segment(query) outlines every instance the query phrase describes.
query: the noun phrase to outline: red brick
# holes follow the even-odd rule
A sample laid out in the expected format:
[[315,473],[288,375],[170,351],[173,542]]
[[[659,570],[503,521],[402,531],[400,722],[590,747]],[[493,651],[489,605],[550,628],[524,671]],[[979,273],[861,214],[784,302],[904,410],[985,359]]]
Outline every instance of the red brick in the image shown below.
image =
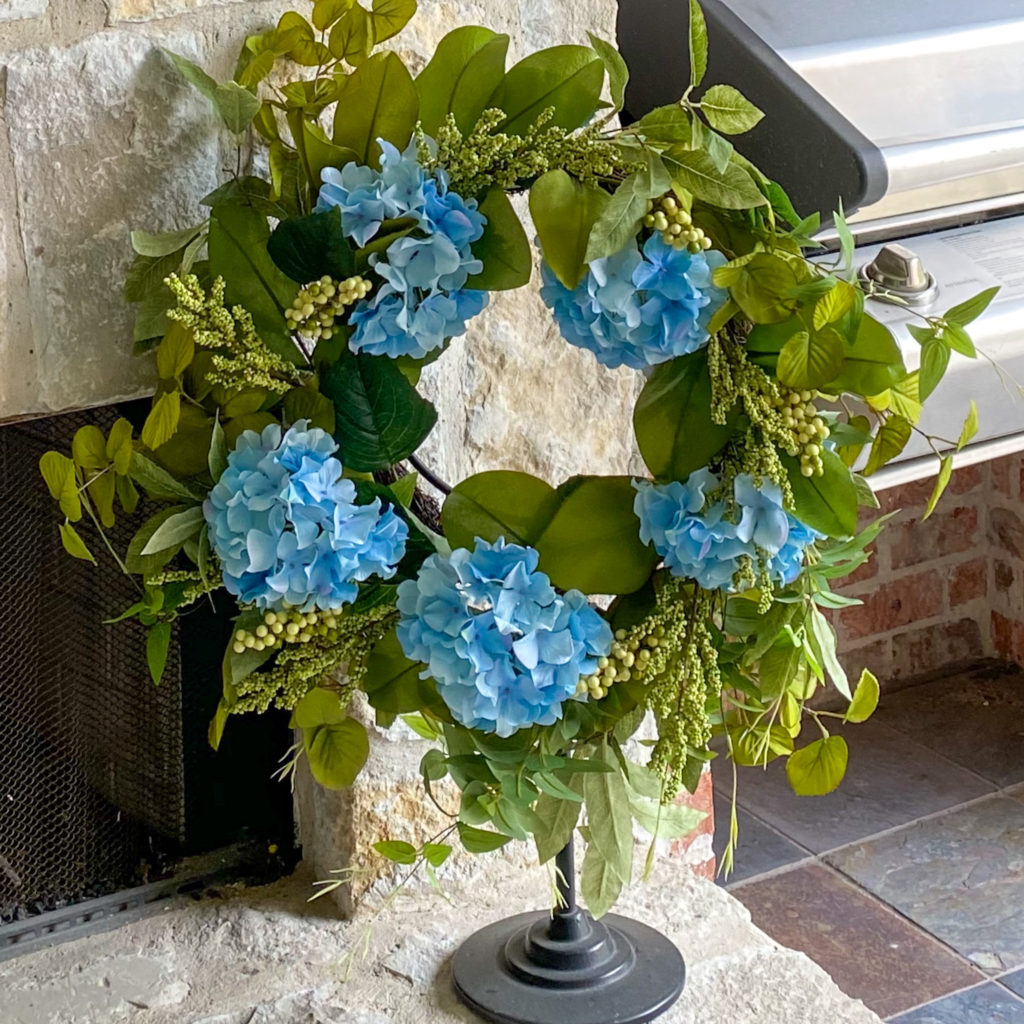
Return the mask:
[[914,481],[881,491],[878,495],[880,506],[880,513],[885,514],[897,510],[912,510],[925,508],[934,487],[934,482],[932,478]]
[[1006,497],[1013,497],[1011,490],[1011,460],[1007,457],[989,461],[990,478],[992,489]]
[[1024,666],[1024,624],[1018,620],[1009,618],[996,611],[992,611],[991,616],[994,649],[998,656],[1011,660]]
[[994,563],[994,581],[996,590],[1001,593],[1009,592],[1013,587],[1017,575],[1014,567],[1003,561],[997,559]]
[[943,671],[975,661],[985,655],[979,622],[972,618],[963,618],[957,621],[939,623],[899,633],[892,637],[893,658],[892,663],[894,676],[904,679]]
[[870,552],[869,560],[838,582],[841,590],[859,583],[875,578],[878,573],[879,561],[879,552],[875,550]]
[[986,596],[987,588],[988,564],[986,558],[974,558],[969,561],[961,563],[951,569],[948,581],[950,607],[955,608],[970,601]]
[[979,519],[976,507],[962,505],[945,511],[938,511],[926,521],[913,520],[891,526],[887,538],[890,548],[892,568],[897,569],[919,564],[949,555],[966,552],[977,546],[977,536]]
[[[892,661],[890,637],[883,637],[863,645],[851,648],[847,645],[842,645],[838,652],[840,662],[854,684],[864,669],[871,671],[883,686],[891,674],[891,665]],[[830,697],[838,692],[833,689],[825,691],[829,696],[822,698],[825,702],[832,703]],[[845,698],[839,697],[839,703],[845,705]],[[816,701],[815,706],[819,706]]]
[[885,633],[940,614],[943,610],[943,584],[939,573],[933,570],[907,576],[899,580],[884,584],[872,592],[861,596],[864,604],[842,610],[840,617],[843,636],[847,640],[857,640]]
[[1008,508],[999,507],[989,509],[987,534],[989,542],[999,549],[1019,558],[1024,558],[1024,523],[1018,513]]
[[964,494],[982,485],[984,481],[983,466],[976,464],[954,471],[948,487],[948,492],[954,494]]

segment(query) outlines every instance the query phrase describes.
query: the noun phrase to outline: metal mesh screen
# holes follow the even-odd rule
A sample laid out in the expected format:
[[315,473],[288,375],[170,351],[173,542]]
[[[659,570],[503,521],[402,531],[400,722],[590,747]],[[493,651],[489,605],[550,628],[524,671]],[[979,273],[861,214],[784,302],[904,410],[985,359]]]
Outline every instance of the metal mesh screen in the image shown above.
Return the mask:
[[[90,421],[107,429],[117,413],[95,410],[0,427],[0,705],[0,922],[147,880],[165,848],[185,839],[185,800],[182,755],[181,671],[177,644],[173,642],[162,686],[153,687],[146,665],[143,628],[133,621],[105,627],[102,620],[120,612],[138,596],[131,580],[120,572],[88,528],[82,529],[101,565],[73,560],[62,550],[57,527],[59,514],[38,473],[39,456],[50,447],[68,452],[75,429]],[[120,524],[111,534],[121,552],[133,528]]]

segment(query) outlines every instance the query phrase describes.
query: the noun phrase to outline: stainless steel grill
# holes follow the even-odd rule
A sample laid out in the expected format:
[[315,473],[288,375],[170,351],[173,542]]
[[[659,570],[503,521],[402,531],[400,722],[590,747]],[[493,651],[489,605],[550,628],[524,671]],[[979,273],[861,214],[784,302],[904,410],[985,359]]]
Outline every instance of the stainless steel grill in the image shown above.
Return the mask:
[[[735,84],[768,114],[763,122],[737,141],[738,148],[785,187],[801,212],[821,211],[827,217],[842,199],[858,244],[856,258],[863,271],[914,299],[913,311],[935,315],[993,284],[1002,288],[995,302],[970,331],[982,352],[1001,365],[998,374],[986,360],[954,359],[920,426],[941,437],[957,432],[970,398],[977,400],[981,425],[975,443],[959,457],[958,465],[1024,449],[1024,408],[1016,385],[1024,373],[1024,0],[973,0],[967,5],[923,0],[871,0],[828,4],[815,0],[702,0],[711,40],[707,81]],[[680,97],[690,79],[686,59],[687,5],[676,0],[620,0],[619,41],[632,72],[626,109],[633,118]],[[874,479],[878,487],[928,475],[935,469],[924,440],[918,440]],[[918,365],[921,350],[905,328],[916,318],[905,309],[873,299],[870,311],[893,330],[911,370]]]

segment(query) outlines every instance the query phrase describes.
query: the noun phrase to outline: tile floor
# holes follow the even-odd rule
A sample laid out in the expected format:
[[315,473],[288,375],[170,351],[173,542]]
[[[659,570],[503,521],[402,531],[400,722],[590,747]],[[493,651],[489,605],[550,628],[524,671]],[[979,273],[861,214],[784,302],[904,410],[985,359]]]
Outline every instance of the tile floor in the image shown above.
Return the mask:
[[[790,792],[781,761],[764,772],[744,770],[739,777],[739,842],[733,875],[720,881],[750,909],[754,922],[785,946],[804,951],[830,973],[840,987],[895,1024],[1024,1024],[1024,672],[1015,666],[990,665],[885,694],[872,721],[843,730],[851,749],[848,776],[836,792],[821,798],[797,798]],[[731,769],[716,762],[716,850],[724,848],[728,831]]]

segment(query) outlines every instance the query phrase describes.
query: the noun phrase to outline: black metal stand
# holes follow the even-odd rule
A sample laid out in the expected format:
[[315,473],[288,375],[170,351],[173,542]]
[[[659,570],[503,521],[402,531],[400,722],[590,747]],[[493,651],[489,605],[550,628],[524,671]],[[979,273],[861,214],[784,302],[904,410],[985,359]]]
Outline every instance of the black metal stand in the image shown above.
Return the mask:
[[576,904],[574,855],[571,843],[556,856],[562,905],[554,912],[525,913],[491,924],[471,936],[455,953],[452,967],[454,987],[462,1001],[483,1018],[502,1024],[644,1024],[666,1011],[679,998],[685,983],[685,962],[675,945],[657,931],[641,923],[613,914],[597,920]]

